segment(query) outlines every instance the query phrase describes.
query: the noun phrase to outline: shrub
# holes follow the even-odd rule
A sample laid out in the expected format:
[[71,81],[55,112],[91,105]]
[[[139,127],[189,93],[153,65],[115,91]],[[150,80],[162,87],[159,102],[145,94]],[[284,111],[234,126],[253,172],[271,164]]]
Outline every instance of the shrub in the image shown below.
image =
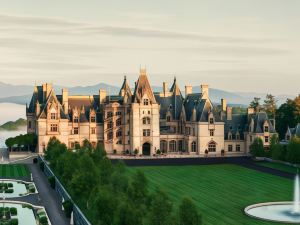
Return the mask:
[[45,172],[44,171],[44,162],[40,162],[40,165],[39,163],[41,171]]
[[157,155],[160,155],[161,153],[160,149],[159,148],[156,152]]
[[134,151],[135,156],[136,155],[138,154],[138,150],[136,148]]
[[113,151],[113,154],[116,154],[117,152],[117,150],[115,148]]
[[33,208],[31,205],[27,204],[22,204],[22,208],[34,209]]
[[13,187],[13,183],[9,183],[8,182],[7,187],[12,188]]
[[37,158],[33,158],[33,163],[36,164],[38,163],[38,159]]
[[39,218],[39,223],[42,225],[47,225],[48,223],[47,217],[45,216]]
[[11,207],[13,208],[10,208],[10,213],[12,216],[16,216],[17,214],[17,209],[15,207]]
[[30,187],[29,190],[30,193],[35,193],[36,190],[35,187]]
[[71,217],[71,214],[73,210],[73,205],[71,201],[69,200],[65,201],[64,200],[63,205],[66,217],[69,218]]
[[51,187],[54,189],[55,189],[55,177],[54,176],[50,176],[48,179],[49,182]]
[[5,193],[13,193],[15,191],[12,189],[7,189],[6,188]]
[[17,218],[13,218],[12,220],[11,218],[9,225],[18,225],[19,223],[18,224],[18,219]]

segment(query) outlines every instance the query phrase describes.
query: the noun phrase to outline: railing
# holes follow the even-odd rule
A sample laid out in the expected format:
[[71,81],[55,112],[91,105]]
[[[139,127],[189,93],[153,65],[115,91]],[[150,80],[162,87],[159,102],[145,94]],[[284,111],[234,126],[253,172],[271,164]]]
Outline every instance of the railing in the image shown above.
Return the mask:
[[74,202],[71,197],[58,179],[48,165],[48,163],[40,156],[38,157],[39,161],[44,163],[44,173],[46,177],[51,177],[52,175],[55,179],[55,189],[59,196],[61,197],[62,201],[70,200],[72,202],[73,206],[73,216],[74,224],[77,225],[91,225],[91,224],[79,208]]

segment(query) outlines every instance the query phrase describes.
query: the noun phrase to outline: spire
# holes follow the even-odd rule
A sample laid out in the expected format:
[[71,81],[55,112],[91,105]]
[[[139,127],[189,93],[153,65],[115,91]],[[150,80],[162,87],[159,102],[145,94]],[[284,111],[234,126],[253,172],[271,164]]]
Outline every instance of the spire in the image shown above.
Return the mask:
[[180,89],[177,83],[176,76],[174,76],[174,81],[170,89],[170,93],[171,92],[175,95],[177,96],[178,95],[182,96]]
[[151,103],[156,103],[156,99],[155,98],[151,87],[147,77],[146,69],[142,69],[141,67],[140,71],[140,75],[135,87],[134,94],[134,102],[141,102],[142,99],[145,94],[147,94],[148,98],[149,98]]
[[126,94],[130,94],[128,95],[132,96],[132,93],[129,85],[127,81],[126,75],[124,75],[124,80],[122,86],[120,90],[119,95],[124,97]]

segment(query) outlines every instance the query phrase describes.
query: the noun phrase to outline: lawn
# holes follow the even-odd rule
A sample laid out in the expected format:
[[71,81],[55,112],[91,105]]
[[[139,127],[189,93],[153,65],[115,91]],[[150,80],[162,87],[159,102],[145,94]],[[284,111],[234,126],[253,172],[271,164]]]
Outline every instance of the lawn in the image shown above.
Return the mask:
[[297,168],[292,166],[287,165],[279,163],[269,162],[259,162],[256,164],[263,166],[279,170],[286,172],[293,173],[295,173],[293,174],[297,173]]
[[11,164],[9,165],[0,165],[0,178],[18,178],[25,177],[29,176],[29,171],[26,165],[16,164]]
[[258,224],[263,225],[276,223],[262,221],[251,218],[245,215],[243,211],[246,206],[256,203],[270,201],[288,201],[292,199],[293,185],[293,181],[288,179],[267,174],[235,165],[224,164],[222,165],[182,166],[137,167],[129,167],[129,173],[134,173],[138,168],[145,173],[150,185],[150,191],[153,191],[156,187],[160,187],[168,193],[177,208],[177,206],[183,196],[188,196],[193,199],[202,215],[204,225],[249,225]]

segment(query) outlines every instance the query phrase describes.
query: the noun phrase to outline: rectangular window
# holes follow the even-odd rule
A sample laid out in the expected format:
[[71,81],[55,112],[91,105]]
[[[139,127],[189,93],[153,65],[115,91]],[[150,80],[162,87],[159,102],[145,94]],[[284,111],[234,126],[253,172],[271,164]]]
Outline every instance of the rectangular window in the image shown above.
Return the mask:
[[210,136],[214,136],[214,130],[210,130]]
[[214,119],[212,118],[210,118],[209,123],[212,124],[214,123]]
[[190,127],[186,127],[186,135],[190,135]]
[[269,141],[269,137],[267,136],[265,136],[265,143],[268,143]]
[[78,123],[79,121],[79,120],[78,116],[74,116],[74,123]]
[[32,125],[31,121],[28,121],[28,128],[31,129]]
[[239,152],[240,152],[240,145],[236,145],[236,151]]
[[122,112],[121,111],[117,111],[116,114],[117,116],[121,116],[122,114]]
[[91,128],[91,134],[95,134],[96,132],[96,128]]
[[228,145],[228,152],[232,152],[233,148],[233,146],[232,145]]
[[95,116],[91,116],[91,122],[94,123],[96,122],[96,117]]
[[78,134],[79,132],[79,131],[78,127],[74,127],[73,132],[73,134]]
[[113,116],[113,112],[107,112],[107,118],[109,118]]
[[145,104],[143,105],[149,105],[149,100],[148,99],[144,99],[143,103]]
[[250,142],[252,142],[252,136],[250,136]]
[[58,130],[58,125],[56,124],[51,124],[50,127],[50,131],[53,132],[57,132]]
[[56,113],[51,113],[51,119],[54,120],[56,119]]
[[264,132],[269,132],[268,126],[265,126],[264,128]]
[[143,129],[143,136],[150,136],[150,129]]

